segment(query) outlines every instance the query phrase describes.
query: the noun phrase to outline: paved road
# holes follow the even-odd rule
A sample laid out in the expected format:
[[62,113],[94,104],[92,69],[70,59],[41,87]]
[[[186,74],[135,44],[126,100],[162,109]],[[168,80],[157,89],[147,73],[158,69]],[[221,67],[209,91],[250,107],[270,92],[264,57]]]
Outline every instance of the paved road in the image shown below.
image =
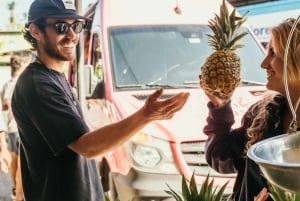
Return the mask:
[[12,186],[11,181],[9,175],[10,174],[6,174],[0,171],[0,201],[12,201],[11,196],[11,192]]

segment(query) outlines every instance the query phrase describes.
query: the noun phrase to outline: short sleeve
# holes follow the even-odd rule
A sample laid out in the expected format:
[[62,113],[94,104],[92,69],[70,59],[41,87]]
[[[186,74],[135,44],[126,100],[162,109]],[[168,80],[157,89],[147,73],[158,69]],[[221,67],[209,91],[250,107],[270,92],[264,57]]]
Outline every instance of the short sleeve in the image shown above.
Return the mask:
[[[2,131],[6,130],[6,128],[3,116],[3,112],[1,112],[0,119],[0,131]],[[2,102],[0,98],[0,105],[2,108]]]

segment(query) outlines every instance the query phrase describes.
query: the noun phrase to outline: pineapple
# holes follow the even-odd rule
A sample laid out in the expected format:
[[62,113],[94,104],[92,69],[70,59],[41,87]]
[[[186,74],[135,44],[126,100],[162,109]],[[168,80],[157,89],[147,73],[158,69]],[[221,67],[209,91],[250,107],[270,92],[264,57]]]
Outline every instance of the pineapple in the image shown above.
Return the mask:
[[[189,185],[188,184],[183,175],[182,178],[182,190],[181,194],[180,194],[175,191],[168,185],[169,190],[164,191],[172,196],[176,201],[219,201],[224,200],[224,192],[228,182],[227,182],[219,189],[216,188],[218,187],[213,187],[214,182],[213,178],[210,182],[209,179],[209,175],[207,175],[207,176],[199,191],[198,193],[198,191],[195,179],[195,176],[193,172]],[[230,198],[229,196],[226,200],[227,200],[231,199]]]
[[225,0],[223,1],[220,7],[220,15],[215,14],[215,17],[209,21],[209,28],[213,31],[213,35],[207,35],[209,38],[209,44],[214,51],[207,59],[205,63],[201,68],[200,83],[201,88],[207,93],[218,97],[225,100],[231,97],[231,95],[240,82],[240,59],[235,50],[242,47],[244,45],[236,43],[241,39],[248,33],[246,32],[238,33],[238,30],[242,24],[246,21],[246,16],[248,12],[240,17],[236,15],[236,9],[233,9],[230,15]]

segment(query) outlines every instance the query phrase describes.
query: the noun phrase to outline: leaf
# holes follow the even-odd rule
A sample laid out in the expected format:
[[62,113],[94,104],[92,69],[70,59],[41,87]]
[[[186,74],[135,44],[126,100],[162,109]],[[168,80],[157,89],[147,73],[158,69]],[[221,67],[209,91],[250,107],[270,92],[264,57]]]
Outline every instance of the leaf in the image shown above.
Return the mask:
[[293,193],[289,192],[287,192],[278,187],[274,185],[270,184],[269,186],[271,187],[269,187],[270,193],[270,197],[275,201],[300,201],[300,195],[298,194]]
[[198,191],[196,182],[194,173],[193,173],[190,181],[190,185],[191,197],[197,197],[198,195]]
[[220,200],[222,200],[226,186],[228,185],[229,181],[225,183],[220,189],[216,195],[215,200],[215,201]]
[[191,200],[191,194],[190,190],[188,186],[188,184],[183,175],[182,177],[182,193],[185,200]]
[[241,35],[237,33],[244,22],[246,21],[249,11],[246,12],[242,15],[241,16],[237,14],[237,8],[233,8],[230,14],[227,5],[227,1],[223,0],[220,6],[220,9],[219,14],[214,14],[214,17],[208,21],[208,26],[212,31],[214,35],[213,35],[209,39],[209,45],[215,50],[234,50],[242,47],[244,46],[236,43],[248,33],[244,31]]
[[195,177],[195,173],[193,173],[191,177],[189,184],[186,179],[182,175],[182,196],[178,193],[171,189],[169,185],[167,185],[170,190],[165,192],[172,196],[177,200],[175,201],[221,201],[223,198],[224,192],[227,185],[229,181],[224,184],[221,188],[214,186],[214,179],[210,179],[209,173],[207,176],[204,181],[201,185],[199,192],[197,186]]
[[175,198],[176,201],[183,201],[182,197],[176,192],[167,184],[167,186],[170,190],[171,191],[165,190],[165,192]]
[[[205,198],[205,193],[207,190],[209,176],[208,174],[204,182],[201,186],[199,194],[199,197],[201,197]],[[202,200],[204,201],[204,199]]]

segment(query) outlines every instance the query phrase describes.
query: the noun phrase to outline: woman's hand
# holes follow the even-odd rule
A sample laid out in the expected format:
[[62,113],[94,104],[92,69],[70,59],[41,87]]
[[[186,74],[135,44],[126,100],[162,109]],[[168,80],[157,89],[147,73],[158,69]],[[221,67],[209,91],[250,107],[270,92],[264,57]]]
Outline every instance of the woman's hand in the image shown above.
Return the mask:
[[256,196],[254,197],[254,201],[265,201],[268,197],[269,196],[268,192],[266,188],[263,188],[260,193]]
[[[223,106],[229,102],[230,101],[233,94],[233,92],[226,94],[226,96],[221,96],[223,97],[227,97],[225,98],[220,98],[220,96],[217,96],[208,91],[203,89],[205,93],[214,106],[215,108],[219,108]],[[197,76],[199,77],[199,84],[202,89],[201,82],[201,75]]]
[[216,108],[220,108],[227,104],[231,99],[231,95],[230,98],[226,99],[222,99],[218,97],[213,95],[206,92],[205,91],[206,96],[207,96],[214,106]]

